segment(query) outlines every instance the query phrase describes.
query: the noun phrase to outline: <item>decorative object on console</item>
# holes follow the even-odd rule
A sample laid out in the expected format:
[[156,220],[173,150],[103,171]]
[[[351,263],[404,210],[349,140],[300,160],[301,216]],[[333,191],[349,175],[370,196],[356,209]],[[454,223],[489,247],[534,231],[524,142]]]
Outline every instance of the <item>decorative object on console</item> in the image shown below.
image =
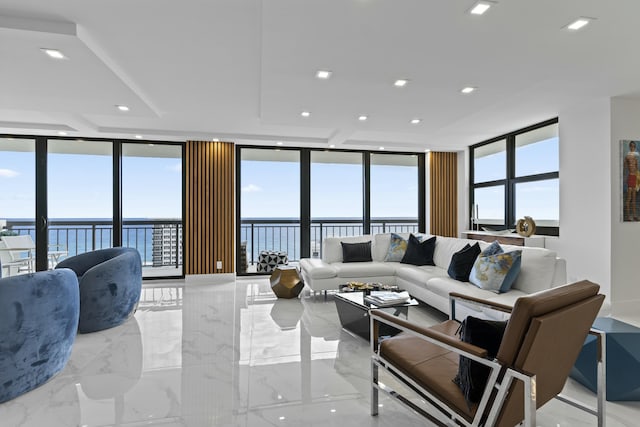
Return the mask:
[[469,281],[477,287],[497,293],[503,293],[509,291],[520,271],[522,250],[516,250],[505,253],[498,243],[494,242],[481,253],[476,260],[469,276]]
[[406,264],[410,264],[418,266],[431,265],[435,265],[433,258],[434,252],[435,251],[436,237],[434,236],[427,240],[422,242],[415,236],[412,233],[409,237],[406,253],[400,262]]
[[447,273],[453,279],[465,282],[469,281],[469,276],[476,259],[481,252],[478,242],[473,245],[466,244],[464,248],[453,254]]
[[636,222],[640,221],[640,208],[638,205],[639,200],[638,192],[640,189],[640,141],[632,140],[620,140],[620,167],[622,180],[620,190],[621,216],[622,222]]
[[518,234],[524,237],[529,237],[535,233],[536,229],[536,225],[534,220],[530,216],[526,216],[522,219],[519,219],[516,224],[516,230]]
[[371,252],[371,243],[369,240],[368,242],[356,243],[347,243],[341,242],[342,247],[343,251],[343,263],[356,262],[368,262],[372,261]]

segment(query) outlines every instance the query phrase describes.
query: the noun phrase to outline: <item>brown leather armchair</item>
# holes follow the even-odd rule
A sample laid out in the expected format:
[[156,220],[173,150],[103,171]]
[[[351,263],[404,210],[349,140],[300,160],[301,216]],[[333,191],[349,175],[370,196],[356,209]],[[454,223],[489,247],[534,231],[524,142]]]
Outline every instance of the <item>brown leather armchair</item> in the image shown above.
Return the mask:
[[[598,416],[598,425],[604,425],[604,393],[599,386],[598,408],[591,408],[559,395],[604,299],[604,295],[598,294],[599,286],[586,280],[532,294],[518,299],[513,308],[456,294],[451,295],[453,309],[457,300],[464,300],[464,304],[477,303],[511,314],[496,356],[491,360],[486,349],[462,341],[455,335],[460,323],[453,319],[432,327],[424,328],[378,310],[371,312],[372,378],[371,414],[378,415],[378,391],[382,390],[438,425],[485,426],[511,427],[524,421],[524,426],[535,426],[536,409],[555,397]],[[479,402],[469,405],[459,387],[452,381],[458,372],[459,359],[461,355],[490,368],[487,383]],[[427,403],[427,407],[393,390],[379,380],[379,367],[383,369],[414,392]],[[396,327],[404,333],[379,341],[378,332],[381,322]],[[601,350],[599,360],[600,378],[604,377],[602,360],[605,356]],[[597,335],[603,346],[604,335]]]

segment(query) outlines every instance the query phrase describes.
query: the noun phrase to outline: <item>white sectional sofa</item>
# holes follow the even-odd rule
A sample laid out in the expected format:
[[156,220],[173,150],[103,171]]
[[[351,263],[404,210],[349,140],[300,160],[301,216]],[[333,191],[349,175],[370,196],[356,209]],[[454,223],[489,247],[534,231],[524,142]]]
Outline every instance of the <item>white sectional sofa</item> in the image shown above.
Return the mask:
[[[478,242],[482,251],[490,244],[485,242],[459,238],[437,237],[434,253],[434,266],[420,266],[384,261],[390,244],[391,234],[379,234],[353,237],[333,237],[324,239],[322,259],[313,258],[300,260],[301,275],[306,286],[315,291],[337,290],[339,285],[350,281],[373,282],[396,285],[408,291],[411,295],[445,313],[449,314],[449,292],[456,292],[512,306],[518,297],[566,283],[566,264],[555,252],[544,248],[521,247],[501,245],[506,251],[522,248],[521,270],[510,291],[500,294],[481,289],[467,282],[460,282],[449,277],[447,271],[452,255],[463,248],[468,243],[472,245]],[[372,262],[343,263],[341,242],[350,243],[357,243],[371,241]],[[407,239],[409,234],[399,234]]]

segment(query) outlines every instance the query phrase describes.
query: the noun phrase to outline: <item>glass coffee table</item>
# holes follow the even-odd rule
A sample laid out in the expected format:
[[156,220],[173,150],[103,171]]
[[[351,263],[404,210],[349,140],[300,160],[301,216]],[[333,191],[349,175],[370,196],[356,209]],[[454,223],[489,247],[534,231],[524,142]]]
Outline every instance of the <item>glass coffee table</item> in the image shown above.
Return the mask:
[[[365,291],[352,291],[350,292],[340,292],[336,293],[334,299],[342,328],[367,340],[370,340],[370,311],[373,309],[378,309],[402,318],[408,319],[408,307],[420,305],[413,297],[407,302],[391,306],[379,307],[364,300]],[[392,336],[398,333],[398,330],[387,325],[381,324],[380,336]]]

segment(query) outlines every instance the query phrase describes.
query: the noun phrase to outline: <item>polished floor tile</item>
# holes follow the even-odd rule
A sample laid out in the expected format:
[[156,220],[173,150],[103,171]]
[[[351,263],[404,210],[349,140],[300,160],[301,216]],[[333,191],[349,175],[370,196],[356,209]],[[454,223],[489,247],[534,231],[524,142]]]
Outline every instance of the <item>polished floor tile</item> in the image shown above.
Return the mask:
[[[332,297],[304,293],[300,299],[284,300],[275,298],[266,279],[242,278],[235,281],[201,284],[170,282],[145,284],[139,308],[134,317],[120,327],[77,337],[70,361],[64,371],[41,387],[0,406],[0,426],[22,427],[175,426],[199,427],[220,426],[405,426],[426,425],[423,419],[381,394],[379,417],[369,416],[369,346],[366,341],[341,329]],[[558,402],[551,402],[538,412],[539,426],[562,427],[595,425],[595,418]],[[640,405],[636,402],[608,404],[608,426],[636,426],[640,417]],[[441,321],[444,315],[434,310],[413,307],[409,314],[411,320],[428,325]],[[570,382],[565,389],[577,398],[594,399],[580,385]]]

